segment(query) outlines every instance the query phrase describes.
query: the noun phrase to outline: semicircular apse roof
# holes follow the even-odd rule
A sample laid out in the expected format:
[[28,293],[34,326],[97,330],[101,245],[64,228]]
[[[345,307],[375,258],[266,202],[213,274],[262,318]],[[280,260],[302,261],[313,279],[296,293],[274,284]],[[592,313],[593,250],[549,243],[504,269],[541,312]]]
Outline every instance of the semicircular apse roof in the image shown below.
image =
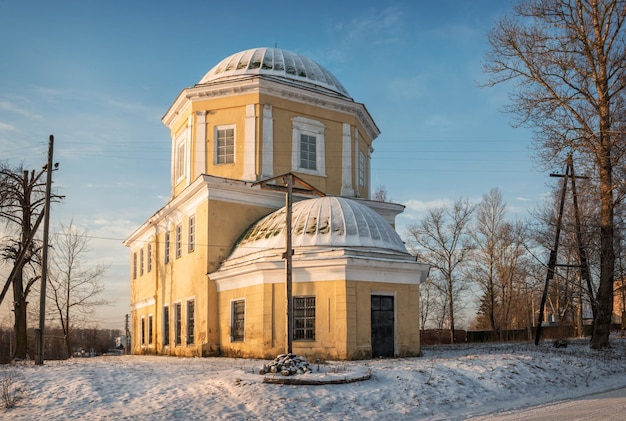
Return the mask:
[[[357,247],[391,251],[408,254],[403,242],[392,226],[375,211],[363,204],[343,197],[331,197],[327,196],[297,202],[292,207],[292,248],[318,248],[322,247],[337,248],[352,248]],[[286,211],[284,207],[261,219],[247,230],[235,247],[228,260],[235,259],[272,249],[284,250],[286,242]]]
[[200,80],[200,84],[252,75],[268,75],[316,86],[344,97],[351,98],[347,91],[335,76],[329,71],[308,57],[289,51],[276,48],[255,48],[236,53],[224,59],[214,67]]

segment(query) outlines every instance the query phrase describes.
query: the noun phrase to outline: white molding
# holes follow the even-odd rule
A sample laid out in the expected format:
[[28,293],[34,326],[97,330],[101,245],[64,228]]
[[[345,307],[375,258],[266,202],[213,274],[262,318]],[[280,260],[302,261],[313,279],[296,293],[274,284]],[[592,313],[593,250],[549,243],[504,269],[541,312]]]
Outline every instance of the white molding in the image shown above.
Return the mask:
[[254,104],[250,104],[246,106],[246,112],[244,130],[244,144],[243,175],[244,180],[257,181],[256,160],[257,151],[256,148],[256,108]]
[[334,96],[309,90],[297,85],[274,78],[269,78],[262,76],[251,76],[244,79],[221,81],[191,87],[183,89],[163,117],[162,121],[169,129],[175,125],[177,119],[184,113],[185,108],[189,102],[202,101],[212,98],[224,98],[248,93],[265,94],[281,97],[305,104],[323,107],[328,109],[356,116],[358,121],[366,131],[368,136],[372,141],[378,137],[380,132],[364,104],[356,102],[352,99]]
[[197,178],[200,175],[206,173],[207,169],[207,153],[206,149],[207,141],[207,111],[196,111],[196,117],[197,121],[196,125],[195,142],[195,151],[193,151],[194,161],[195,165],[194,166],[193,179]]
[[[326,176],[325,155],[325,133],[326,125],[320,121],[298,116],[292,118],[292,171],[297,172],[324,177]],[[316,138],[316,170],[305,169],[300,167],[300,138],[302,134],[312,136]]]
[[354,196],[352,172],[352,148],[351,127],[348,123],[343,123],[342,134],[342,181],[341,196],[350,197]]
[[[350,281],[375,282],[391,284],[405,284],[418,285],[426,278],[429,266],[416,262],[388,259],[375,259],[364,257],[348,256],[331,258],[305,259],[293,259],[293,283],[341,281],[346,280]],[[282,260],[249,263],[226,269],[225,268],[209,274],[209,278],[216,282],[217,292],[263,284],[276,284],[285,282],[284,264]]]
[[143,308],[155,305],[156,301],[154,297],[153,297],[142,300],[141,300],[135,303],[130,306],[131,311],[135,311]]
[[262,145],[262,174],[261,179],[268,179],[274,177],[274,165],[273,161],[274,145],[273,113],[272,105],[267,104],[263,106],[263,127],[262,134],[263,132]]

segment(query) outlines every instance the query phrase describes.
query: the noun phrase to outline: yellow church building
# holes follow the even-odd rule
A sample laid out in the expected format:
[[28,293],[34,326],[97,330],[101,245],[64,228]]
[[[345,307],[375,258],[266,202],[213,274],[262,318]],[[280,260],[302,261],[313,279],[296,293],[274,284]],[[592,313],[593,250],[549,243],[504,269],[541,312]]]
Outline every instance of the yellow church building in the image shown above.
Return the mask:
[[[428,267],[409,254],[394,228],[396,216],[404,210],[403,205],[370,200],[370,159],[379,130],[363,103],[355,102],[333,74],[306,56],[276,48],[256,48],[233,54],[214,66],[196,85],[182,90],[162,119],[172,136],[171,199],[123,242],[130,250],[132,352],[187,356],[219,355],[270,358],[284,352],[289,341],[296,354],[339,359],[420,355],[419,308],[419,285],[428,275]],[[281,180],[290,178],[300,182],[288,203]],[[286,241],[291,242],[290,292],[286,287]],[[291,297],[291,323],[287,324],[287,297]]]

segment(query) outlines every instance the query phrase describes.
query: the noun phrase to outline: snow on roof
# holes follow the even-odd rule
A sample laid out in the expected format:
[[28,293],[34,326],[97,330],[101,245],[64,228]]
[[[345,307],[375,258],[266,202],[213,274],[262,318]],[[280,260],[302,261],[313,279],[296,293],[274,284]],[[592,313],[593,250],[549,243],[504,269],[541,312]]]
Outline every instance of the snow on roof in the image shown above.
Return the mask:
[[[312,247],[363,247],[388,250],[408,255],[405,245],[393,227],[372,209],[356,201],[341,197],[325,197],[310,199],[295,203],[292,208],[292,244],[293,248]],[[242,237],[229,259],[234,259],[264,250],[285,248],[286,239],[286,209],[283,207],[262,219],[251,227]]]
[[255,48],[236,53],[224,59],[214,67],[200,80],[199,85],[219,80],[251,75],[269,75],[314,85],[331,91],[345,97],[350,98],[348,92],[332,73],[308,57],[289,51],[276,48]]

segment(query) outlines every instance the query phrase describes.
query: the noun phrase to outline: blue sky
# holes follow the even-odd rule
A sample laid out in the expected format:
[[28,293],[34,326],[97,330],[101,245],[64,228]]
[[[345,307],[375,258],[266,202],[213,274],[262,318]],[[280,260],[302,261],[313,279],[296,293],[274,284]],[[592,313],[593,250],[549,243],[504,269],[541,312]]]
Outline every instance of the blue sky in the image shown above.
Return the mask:
[[[382,132],[374,144],[371,179],[373,187],[386,186],[390,200],[407,205],[407,210],[398,220],[398,230],[403,238],[408,224],[417,221],[425,208],[465,197],[476,202],[493,187],[499,187],[513,216],[526,217],[547,192],[548,175],[532,161],[531,131],[511,127],[512,117],[501,113],[511,87],[480,88],[476,85],[485,79],[480,67],[487,47],[487,34],[497,18],[512,11],[508,0],[382,1],[320,1],[305,3],[263,1],[216,2],[198,1],[22,1],[0,0],[0,129],[0,160],[38,170],[46,161],[48,135],[55,135],[55,160],[61,167],[54,175],[55,189],[67,199],[52,208],[52,223],[68,223],[70,219],[92,235],[90,261],[112,264],[104,282],[111,305],[99,311],[99,327],[122,328],[129,301],[128,251],[121,241],[165,203],[169,195],[170,137],[160,120],[181,90],[194,84],[222,59],[240,50],[273,45],[308,56],[334,73],[355,100],[365,104]],[[0,313],[0,323],[13,322],[4,303]]]

